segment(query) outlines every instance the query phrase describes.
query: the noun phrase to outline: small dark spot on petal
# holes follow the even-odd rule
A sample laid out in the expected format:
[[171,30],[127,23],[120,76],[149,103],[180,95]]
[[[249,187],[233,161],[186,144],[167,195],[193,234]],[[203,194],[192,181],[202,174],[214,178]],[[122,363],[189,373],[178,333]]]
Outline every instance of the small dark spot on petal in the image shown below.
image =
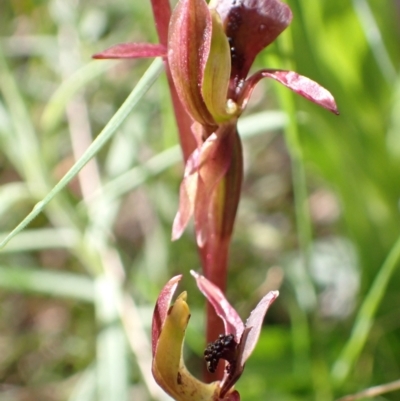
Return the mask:
[[177,376],[177,383],[178,385],[182,385],[182,377],[180,373],[178,371]]

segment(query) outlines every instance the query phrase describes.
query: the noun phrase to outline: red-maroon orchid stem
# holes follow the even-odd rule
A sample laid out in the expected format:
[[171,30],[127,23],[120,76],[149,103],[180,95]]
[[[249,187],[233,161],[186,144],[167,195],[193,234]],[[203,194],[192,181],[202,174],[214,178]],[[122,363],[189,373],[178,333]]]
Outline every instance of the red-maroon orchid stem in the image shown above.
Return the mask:
[[169,0],[151,0],[152,9],[158,35],[160,43],[166,47],[168,43],[168,31],[169,23],[171,15],[171,8]]
[[[231,191],[230,188],[239,188],[240,193],[242,174],[242,154],[240,140],[236,133],[232,164],[227,175],[216,192],[215,205],[215,210],[222,218],[217,220],[223,224],[216,228],[215,235],[199,251],[205,276],[216,285],[225,293],[227,276],[229,246],[239,198],[238,190]],[[196,147],[195,139],[191,132],[192,121],[184,109],[178,97],[168,64],[165,59],[165,66],[178,128],[182,150],[185,162]],[[151,0],[152,6],[160,43],[166,45],[168,41],[168,28],[171,12],[169,1],[165,0]],[[222,321],[216,314],[214,308],[208,303],[207,308],[207,322],[206,337],[208,342],[214,341],[224,330]],[[205,375],[207,381],[214,381],[216,377],[207,371]],[[223,368],[222,363],[217,372],[217,378],[223,378]],[[229,216],[228,220],[224,216]],[[238,175],[238,166],[240,171]],[[233,191],[235,195],[231,196]]]
[[[184,108],[178,96],[171,74],[167,59],[165,57],[164,61],[167,79],[169,84],[173,107],[178,128],[179,137],[185,163],[196,147],[196,143],[191,131],[192,120],[191,119]],[[161,44],[167,47],[168,43],[168,32],[171,13],[171,8],[169,0],[151,0],[152,8],[159,40]]]
[[[209,242],[204,248],[198,248],[201,259],[204,272],[206,277],[213,282],[225,293],[227,270],[228,252],[229,248],[230,236],[226,238],[216,238],[216,241]],[[171,74],[167,59],[164,59],[165,67],[179,133],[180,141],[185,163],[196,147],[196,143],[191,131],[192,120],[183,107],[176,90]],[[156,27],[160,43],[167,46],[168,42],[168,28],[171,15],[171,8],[168,0],[151,0],[154,18],[156,23]],[[207,341],[213,341],[217,338],[219,334],[224,332],[222,321],[216,314],[212,306],[208,303],[207,308]],[[219,369],[218,376],[223,377],[223,369]],[[206,377],[207,381],[214,381],[215,377]]]
[[[211,221],[215,224],[213,228],[213,234],[203,247],[199,250],[205,277],[220,288],[224,294],[226,290],[226,286],[230,244],[236,215],[239,202],[243,175],[243,161],[241,140],[234,125],[234,132],[232,132],[233,143],[231,164],[226,175],[219,185],[214,197],[213,214]],[[208,343],[215,341],[220,334],[224,332],[222,321],[216,314],[214,309],[208,302],[207,307],[207,320],[206,337]],[[223,374],[223,367],[222,364],[215,374],[211,375],[207,370],[205,374],[206,381],[211,381],[222,378]]]
[[[207,267],[207,271],[205,271],[205,277],[220,288],[223,293],[225,293],[226,288],[228,261],[228,255],[230,242],[230,238],[218,238],[211,244],[205,248],[199,248],[202,261],[202,265]],[[217,315],[213,306],[207,301],[206,312],[206,337],[207,343],[214,342],[220,334],[224,333],[224,326],[221,318]],[[223,364],[219,364],[216,372],[212,374],[204,367],[204,381],[209,382],[222,379],[224,372]]]

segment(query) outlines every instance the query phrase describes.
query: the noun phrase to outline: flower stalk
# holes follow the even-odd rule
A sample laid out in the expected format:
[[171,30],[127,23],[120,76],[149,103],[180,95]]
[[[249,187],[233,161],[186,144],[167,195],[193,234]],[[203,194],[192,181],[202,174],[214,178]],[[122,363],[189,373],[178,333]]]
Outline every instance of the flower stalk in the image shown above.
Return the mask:
[[[189,156],[194,150],[196,146],[193,136],[190,134],[191,130],[192,121],[182,104],[179,98],[171,73],[169,65],[166,59],[164,57],[164,64],[174,111],[177,124],[179,137],[184,161],[186,162]],[[171,8],[169,0],[151,0],[152,9],[159,41],[165,48],[168,46],[168,34],[171,15]]]

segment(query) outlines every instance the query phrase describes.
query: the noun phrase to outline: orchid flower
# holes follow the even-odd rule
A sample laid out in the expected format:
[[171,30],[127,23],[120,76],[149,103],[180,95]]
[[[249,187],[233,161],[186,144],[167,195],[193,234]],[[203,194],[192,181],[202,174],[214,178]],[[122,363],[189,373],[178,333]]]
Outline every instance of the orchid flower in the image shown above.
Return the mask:
[[186,292],[181,293],[170,307],[170,303],[182,275],[175,276],[163,288],[158,298],[153,316],[152,333],[152,344],[153,360],[152,369],[153,375],[158,384],[172,397],[177,401],[239,401],[240,397],[238,392],[234,389],[234,385],[240,377],[244,369],[244,365],[254,349],[260,334],[264,317],[269,307],[278,295],[278,291],[272,291],[263,297],[244,324],[236,311],[229,303],[218,287],[213,284],[203,276],[192,271],[198,287],[215,309],[215,311],[224,323],[225,332],[218,337],[214,342],[208,345],[204,355],[209,371],[214,372],[221,359],[225,361],[225,372],[222,380],[207,384],[200,381],[191,375],[185,367],[182,356],[183,343],[186,329],[190,318],[190,310],[186,302],[187,296]]

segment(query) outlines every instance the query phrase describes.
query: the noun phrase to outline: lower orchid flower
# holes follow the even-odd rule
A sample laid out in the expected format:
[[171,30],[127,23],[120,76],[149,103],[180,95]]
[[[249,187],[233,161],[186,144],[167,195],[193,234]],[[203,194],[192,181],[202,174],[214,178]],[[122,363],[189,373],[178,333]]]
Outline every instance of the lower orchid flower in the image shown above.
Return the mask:
[[264,317],[269,307],[279,294],[278,291],[272,291],[265,295],[254,309],[244,324],[236,311],[229,303],[219,288],[204,277],[192,271],[198,287],[214,308],[216,313],[223,320],[225,332],[207,346],[204,355],[209,372],[214,372],[221,360],[225,360],[225,372],[221,381],[215,381],[208,384],[200,381],[190,374],[184,365],[182,353],[185,331],[190,318],[190,310],[186,302],[187,296],[186,292],[181,293],[170,307],[170,303],[177,286],[182,276],[176,276],[167,283],[159,295],[153,316],[152,333],[152,344],[153,360],[152,369],[153,375],[158,384],[172,397],[177,401],[240,401],[240,395],[233,387],[243,372],[245,364],[255,347],[260,334]]

